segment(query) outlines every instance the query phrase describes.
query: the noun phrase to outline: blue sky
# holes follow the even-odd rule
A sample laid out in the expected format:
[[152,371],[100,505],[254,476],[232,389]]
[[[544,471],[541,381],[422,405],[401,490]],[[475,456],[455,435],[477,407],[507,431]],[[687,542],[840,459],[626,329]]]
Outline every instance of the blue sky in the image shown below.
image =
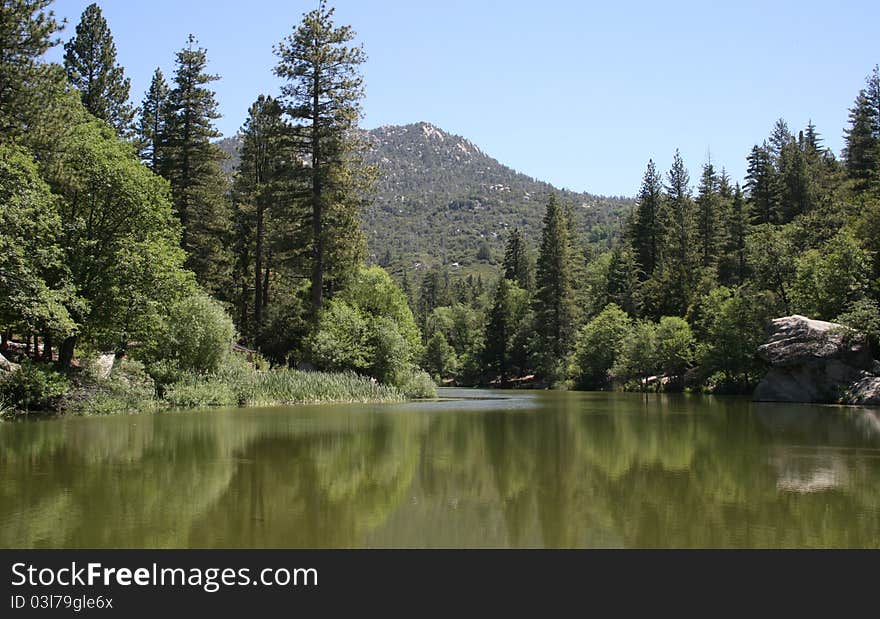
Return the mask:
[[[695,182],[707,156],[741,180],[749,148],[767,137],[776,118],[783,117],[796,130],[812,119],[830,147],[839,154],[848,110],[871,68],[880,61],[880,2],[708,2],[466,1],[337,0],[336,22],[352,25],[369,58],[365,67],[364,127],[425,121],[466,137],[508,166],[561,187],[610,195],[634,195],[650,157],[665,171],[679,147]],[[118,57],[132,81],[132,98],[139,102],[157,65],[171,77],[174,57],[191,31],[208,51],[209,69],[223,78],[214,84],[223,117],[217,126],[226,135],[236,132],[257,94],[278,92],[272,49],[318,1],[250,0],[106,0],[99,2],[116,40]],[[63,39],[70,38],[87,0],[55,0],[55,13],[69,20]],[[49,56],[57,61],[63,55],[59,45]]]

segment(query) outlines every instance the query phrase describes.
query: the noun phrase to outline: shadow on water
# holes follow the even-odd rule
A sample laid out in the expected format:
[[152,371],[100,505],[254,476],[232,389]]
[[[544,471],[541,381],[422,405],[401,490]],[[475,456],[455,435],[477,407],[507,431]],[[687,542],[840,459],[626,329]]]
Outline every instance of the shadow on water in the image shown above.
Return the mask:
[[534,391],[486,391],[450,389],[435,401],[393,405],[321,406],[213,411],[143,416],[69,419],[54,422],[0,425],[0,547],[285,547],[878,547],[880,537],[880,410],[753,403],[740,398]]

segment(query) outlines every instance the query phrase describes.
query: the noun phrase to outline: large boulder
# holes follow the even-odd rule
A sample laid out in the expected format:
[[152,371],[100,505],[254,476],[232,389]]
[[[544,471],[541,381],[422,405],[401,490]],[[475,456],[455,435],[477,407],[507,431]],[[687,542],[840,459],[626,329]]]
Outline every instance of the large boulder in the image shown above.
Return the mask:
[[0,353],[0,373],[7,373],[19,370],[21,366],[8,360]]
[[839,324],[809,319],[803,316],[794,315],[773,320],[768,327],[768,341],[758,349],[758,354],[772,366],[755,390],[754,399],[758,401],[791,402],[849,403],[870,404],[874,374],[877,365],[872,355],[867,337]]

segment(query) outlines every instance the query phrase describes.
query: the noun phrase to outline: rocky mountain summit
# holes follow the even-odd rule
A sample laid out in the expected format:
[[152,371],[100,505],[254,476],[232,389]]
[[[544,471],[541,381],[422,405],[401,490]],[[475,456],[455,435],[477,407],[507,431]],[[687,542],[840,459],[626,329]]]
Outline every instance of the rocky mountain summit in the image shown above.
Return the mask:
[[770,364],[770,370],[754,391],[755,401],[784,402],[807,402],[857,404],[880,404],[880,362],[874,359],[867,337],[839,324],[809,319],[803,316],[795,315],[773,320],[768,328],[768,341],[758,349],[758,354]]

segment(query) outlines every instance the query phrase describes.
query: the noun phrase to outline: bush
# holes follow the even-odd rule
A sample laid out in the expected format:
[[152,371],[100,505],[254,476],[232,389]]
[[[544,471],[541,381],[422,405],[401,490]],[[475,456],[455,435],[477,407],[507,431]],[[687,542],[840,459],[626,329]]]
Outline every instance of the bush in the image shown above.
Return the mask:
[[172,306],[160,329],[155,342],[142,353],[151,375],[160,386],[176,381],[184,372],[207,373],[216,371],[227,358],[236,335],[233,323],[220,304],[204,293],[199,293],[183,299]]
[[79,379],[80,384],[78,388],[71,391],[69,401],[64,407],[71,413],[83,415],[94,415],[143,412],[156,409],[158,403],[155,397],[155,383],[142,364],[127,357],[115,361],[110,377],[99,379],[84,372]]
[[402,377],[401,383],[399,387],[405,397],[409,399],[431,399],[437,397],[436,385],[428,373],[422,370],[412,369],[405,373]]
[[62,397],[68,392],[70,385],[66,376],[56,371],[53,366],[22,360],[21,369],[10,373],[0,381],[0,401],[4,402],[7,407],[25,412],[34,411],[43,411],[56,409]]
[[602,312],[581,328],[577,336],[571,371],[571,375],[578,386],[590,388],[604,388],[609,380],[609,372],[614,364],[622,341],[631,328],[631,321],[628,315],[616,305],[612,303],[605,307]]

